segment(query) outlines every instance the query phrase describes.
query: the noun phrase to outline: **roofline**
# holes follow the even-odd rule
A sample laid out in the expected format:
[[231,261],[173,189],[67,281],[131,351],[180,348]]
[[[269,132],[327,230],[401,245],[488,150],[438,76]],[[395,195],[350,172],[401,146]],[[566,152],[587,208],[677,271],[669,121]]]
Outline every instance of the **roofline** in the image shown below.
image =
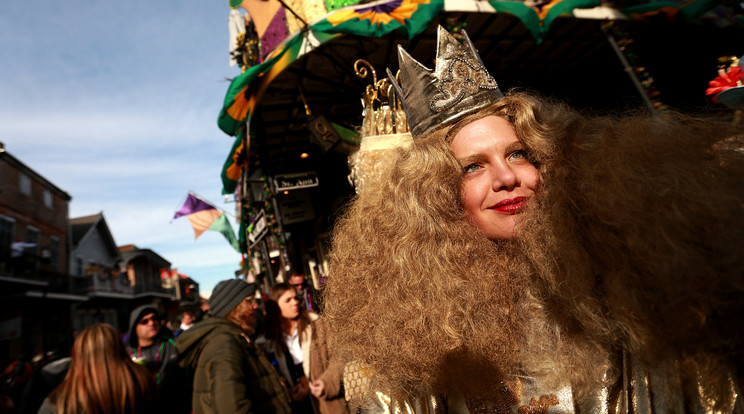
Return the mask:
[[[105,236],[113,247],[114,254],[121,260],[122,257],[117,245],[114,240],[103,214],[103,210],[97,214],[86,216],[76,217],[81,218],[89,217],[98,216],[98,217],[90,226],[84,235],[80,239],[77,244],[79,247],[87,237],[91,234],[93,230],[97,228],[102,221],[104,225],[102,227],[105,231]],[[71,221],[76,218],[72,218]]]
[[[123,252],[119,250],[120,256],[122,258],[122,262],[127,263],[132,259],[141,256],[146,256],[150,254],[168,264],[169,268],[172,264],[172,263],[151,249],[147,248],[143,248],[135,247],[135,249],[129,250]],[[125,254],[132,256],[128,259],[125,259]]]
[[9,162],[9,164],[13,165],[22,170],[52,190],[64,199],[69,202],[72,198],[67,192],[61,189],[50,181],[29,167],[24,163],[12,155],[3,148],[0,152],[0,158],[4,159]]

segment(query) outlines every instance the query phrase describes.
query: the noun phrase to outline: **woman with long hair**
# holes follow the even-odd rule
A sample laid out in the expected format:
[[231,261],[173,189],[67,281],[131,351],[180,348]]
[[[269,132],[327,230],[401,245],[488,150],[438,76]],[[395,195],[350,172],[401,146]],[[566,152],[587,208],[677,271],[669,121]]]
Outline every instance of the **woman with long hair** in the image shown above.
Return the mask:
[[263,334],[257,342],[262,343],[269,357],[290,393],[292,413],[348,414],[348,411],[341,383],[343,364],[334,357],[335,351],[326,338],[328,329],[325,319],[321,316],[303,308],[294,287],[288,283],[279,283],[270,289],[266,303],[266,314]]
[[291,406],[293,413],[309,413],[313,411],[309,387],[310,365],[310,342],[312,334],[311,323],[319,316],[301,307],[295,289],[287,283],[279,283],[270,289],[266,303],[266,314],[262,342],[272,363],[277,369],[285,385],[290,392],[291,400]]
[[564,105],[526,92],[501,93],[466,35],[464,46],[440,27],[435,70],[428,69],[399,49],[400,85],[397,89],[411,128],[413,144],[394,150],[376,180],[367,183],[334,228],[330,272],[325,291],[325,313],[332,325],[334,344],[345,358],[364,365],[373,390],[383,390],[401,401],[446,394],[446,402],[428,399],[428,412],[629,412],[697,412],[734,410],[742,377],[744,338],[738,316],[742,311],[744,288],[744,201],[744,145],[741,134],[726,123],[675,114],[586,117]]
[[104,414],[108,413],[127,414],[147,413],[153,411],[156,389],[152,374],[145,368],[133,362],[126,352],[124,344],[116,330],[110,324],[98,323],[83,330],[76,338],[72,346],[70,367],[64,381],[50,393],[39,411],[40,414],[67,413]]

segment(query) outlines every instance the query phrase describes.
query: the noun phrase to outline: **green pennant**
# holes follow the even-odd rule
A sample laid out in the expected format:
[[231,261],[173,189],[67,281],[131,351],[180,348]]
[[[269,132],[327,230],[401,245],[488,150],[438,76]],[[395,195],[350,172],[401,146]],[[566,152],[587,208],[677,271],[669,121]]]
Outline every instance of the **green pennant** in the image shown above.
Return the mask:
[[410,40],[425,30],[444,8],[444,0],[431,0],[430,2],[418,4],[416,8],[409,17],[405,18],[403,23],[397,20],[393,19],[384,24],[377,24],[355,13],[344,13],[350,17],[347,21],[333,23],[334,17],[331,15],[315,24],[311,27],[314,32],[335,33],[340,33],[351,34],[360,36],[381,37],[396,30],[403,32]]
[[242,128],[238,130],[238,135],[235,139],[223,166],[221,173],[221,180],[223,185],[222,194],[233,194],[234,192],[243,167],[244,159],[248,155],[246,150],[243,146],[243,136],[244,138],[246,128]]
[[537,44],[540,44],[545,38],[552,23],[556,18],[577,8],[591,8],[599,6],[602,2],[599,0],[553,0],[548,4],[541,7],[551,7],[542,19],[535,8],[527,5],[520,1],[489,1],[489,4],[497,11],[511,14],[520,19],[530,33]]
[[239,244],[231,225],[228,220],[226,215],[223,212],[218,219],[214,221],[208,229],[222,233],[228,241],[233,248],[239,253],[241,253]]
[[247,105],[251,98],[249,91],[252,82],[262,75],[269,71],[288,51],[295,50],[297,46],[302,40],[302,36],[295,36],[286,43],[281,51],[269,59],[259,64],[246,69],[243,73],[237,76],[232,80],[225,97],[222,108],[218,116],[218,125],[221,130],[229,135],[236,135],[238,130],[250,117],[252,114],[239,106]]
[[358,147],[361,141],[359,134],[353,130],[333,122],[330,124],[335,128],[342,140],[347,142]]

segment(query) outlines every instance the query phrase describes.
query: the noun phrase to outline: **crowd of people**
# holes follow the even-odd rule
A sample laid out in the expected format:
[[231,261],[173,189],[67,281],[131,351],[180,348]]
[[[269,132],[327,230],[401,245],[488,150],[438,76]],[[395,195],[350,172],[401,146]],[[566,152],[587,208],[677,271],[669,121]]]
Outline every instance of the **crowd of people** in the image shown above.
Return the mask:
[[8,378],[15,381],[16,394],[6,393],[10,399],[6,413],[185,413],[347,413],[341,382],[342,365],[337,364],[328,369],[331,360],[328,347],[322,342],[326,331],[321,325],[323,319],[303,306],[304,275],[295,274],[291,279],[294,283],[279,283],[271,289],[265,301],[255,285],[240,279],[228,279],[217,284],[209,299],[205,315],[197,323],[194,313],[187,310],[181,313],[180,325],[175,332],[168,328],[159,309],[153,305],[142,305],[131,311],[128,331],[120,334],[110,324],[98,323],[84,329],[76,336],[69,356],[37,367],[17,361],[6,369]]
[[302,292],[304,277],[295,275],[271,287],[264,298],[255,285],[236,278],[222,281],[213,289],[204,318],[185,313],[175,334],[163,326],[158,308],[144,305],[132,311],[129,329],[123,339],[110,325],[97,324],[82,331],[75,340],[63,380],[47,394],[38,413],[372,413],[669,413],[743,412],[740,389],[744,375],[744,336],[739,317],[744,309],[744,201],[744,134],[730,121],[671,113],[591,116],[534,93],[500,90],[464,31],[464,44],[440,27],[435,68],[430,70],[399,48],[400,77],[390,79],[411,131],[381,141],[375,167],[334,227],[329,276],[323,293],[324,313],[315,313]]

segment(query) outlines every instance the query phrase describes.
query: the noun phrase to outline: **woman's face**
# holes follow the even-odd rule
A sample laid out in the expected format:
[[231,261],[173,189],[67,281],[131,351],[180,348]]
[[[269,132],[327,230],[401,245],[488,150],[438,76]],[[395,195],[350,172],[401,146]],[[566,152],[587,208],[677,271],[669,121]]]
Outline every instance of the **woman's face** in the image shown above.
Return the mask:
[[281,312],[281,316],[286,319],[296,319],[299,315],[299,302],[297,298],[296,293],[294,289],[291,289],[284,292],[278,299],[278,304]]
[[512,239],[517,221],[529,198],[534,195],[538,185],[538,170],[527,158],[524,147],[517,137],[513,126],[503,118],[491,115],[472,122],[461,129],[452,140],[451,147],[457,160],[462,167],[463,174],[462,197],[464,209],[490,240]]

